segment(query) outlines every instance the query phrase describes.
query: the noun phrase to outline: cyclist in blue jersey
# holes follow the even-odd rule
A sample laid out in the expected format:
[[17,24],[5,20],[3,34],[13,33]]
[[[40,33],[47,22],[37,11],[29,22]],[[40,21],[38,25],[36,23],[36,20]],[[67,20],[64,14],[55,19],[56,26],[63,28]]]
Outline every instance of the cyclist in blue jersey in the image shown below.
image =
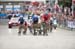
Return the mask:
[[18,31],[19,35],[21,34],[21,30],[24,29],[23,34],[26,34],[27,29],[26,25],[27,27],[27,23],[24,19],[23,16],[20,16],[19,21],[18,19],[19,23],[19,33]]
[[37,35],[37,32],[36,31],[38,27],[38,23],[39,19],[38,15],[34,14],[33,16],[32,14],[32,21],[34,33],[34,35]]

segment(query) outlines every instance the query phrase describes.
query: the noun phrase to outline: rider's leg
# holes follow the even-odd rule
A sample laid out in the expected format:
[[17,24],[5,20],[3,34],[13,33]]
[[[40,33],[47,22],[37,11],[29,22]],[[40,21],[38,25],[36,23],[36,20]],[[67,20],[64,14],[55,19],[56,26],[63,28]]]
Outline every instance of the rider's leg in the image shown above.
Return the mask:
[[18,34],[21,34],[22,26],[23,25],[19,25],[19,30]]
[[37,35],[36,28],[36,24],[33,24],[34,35]]
[[45,24],[43,30],[43,35],[48,35],[47,30],[47,24]]
[[23,30],[23,34],[26,34],[27,28],[27,26],[23,26],[24,32]]
[[30,26],[29,25],[29,29],[32,34],[32,27]]

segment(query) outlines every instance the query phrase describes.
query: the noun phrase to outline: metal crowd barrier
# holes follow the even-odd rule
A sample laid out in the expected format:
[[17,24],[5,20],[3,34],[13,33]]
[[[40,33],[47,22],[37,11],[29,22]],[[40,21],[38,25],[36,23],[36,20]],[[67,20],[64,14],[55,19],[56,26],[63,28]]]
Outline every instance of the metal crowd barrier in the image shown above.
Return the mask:
[[75,30],[75,20],[71,21],[67,20],[68,21],[62,21],[61,24],[58,22],[58,27],[64,29],[71,30]]

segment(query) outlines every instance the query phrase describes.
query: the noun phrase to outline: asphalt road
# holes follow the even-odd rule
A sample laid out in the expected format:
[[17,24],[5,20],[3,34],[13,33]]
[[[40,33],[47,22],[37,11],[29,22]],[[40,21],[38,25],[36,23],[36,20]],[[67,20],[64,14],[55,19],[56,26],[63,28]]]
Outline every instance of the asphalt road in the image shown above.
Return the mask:
[[[48,36],[44,36],[42,35],[38,36],[40,35],[34,36],[29,32],[29,30],[27,30],[27,34],[25,35],[21,34],[23,35],[19,36],[18,35],[17,31],[18,33],[18,27],[15,27],[11,29],[9,29],[7,25],[7,21],[3,21],[2,23],[0,20],[0,49],[75,49],[75,31],[71,31],[58,28],[55,30],[54,29],[52,33],[50,33],[49,31]],[[6,23],[3,23],[4,22]]]

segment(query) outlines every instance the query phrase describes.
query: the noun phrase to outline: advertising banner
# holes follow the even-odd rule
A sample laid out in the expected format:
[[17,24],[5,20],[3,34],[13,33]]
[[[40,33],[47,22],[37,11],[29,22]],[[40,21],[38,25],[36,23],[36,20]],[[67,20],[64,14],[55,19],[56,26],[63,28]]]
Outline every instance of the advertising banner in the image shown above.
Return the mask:
[[8,11],[12,11],[13,6],[11,5],[6,5],[5,9]]
[[13,10],[16,11],[20,11],[21,9],[20,5],[14,5]]

